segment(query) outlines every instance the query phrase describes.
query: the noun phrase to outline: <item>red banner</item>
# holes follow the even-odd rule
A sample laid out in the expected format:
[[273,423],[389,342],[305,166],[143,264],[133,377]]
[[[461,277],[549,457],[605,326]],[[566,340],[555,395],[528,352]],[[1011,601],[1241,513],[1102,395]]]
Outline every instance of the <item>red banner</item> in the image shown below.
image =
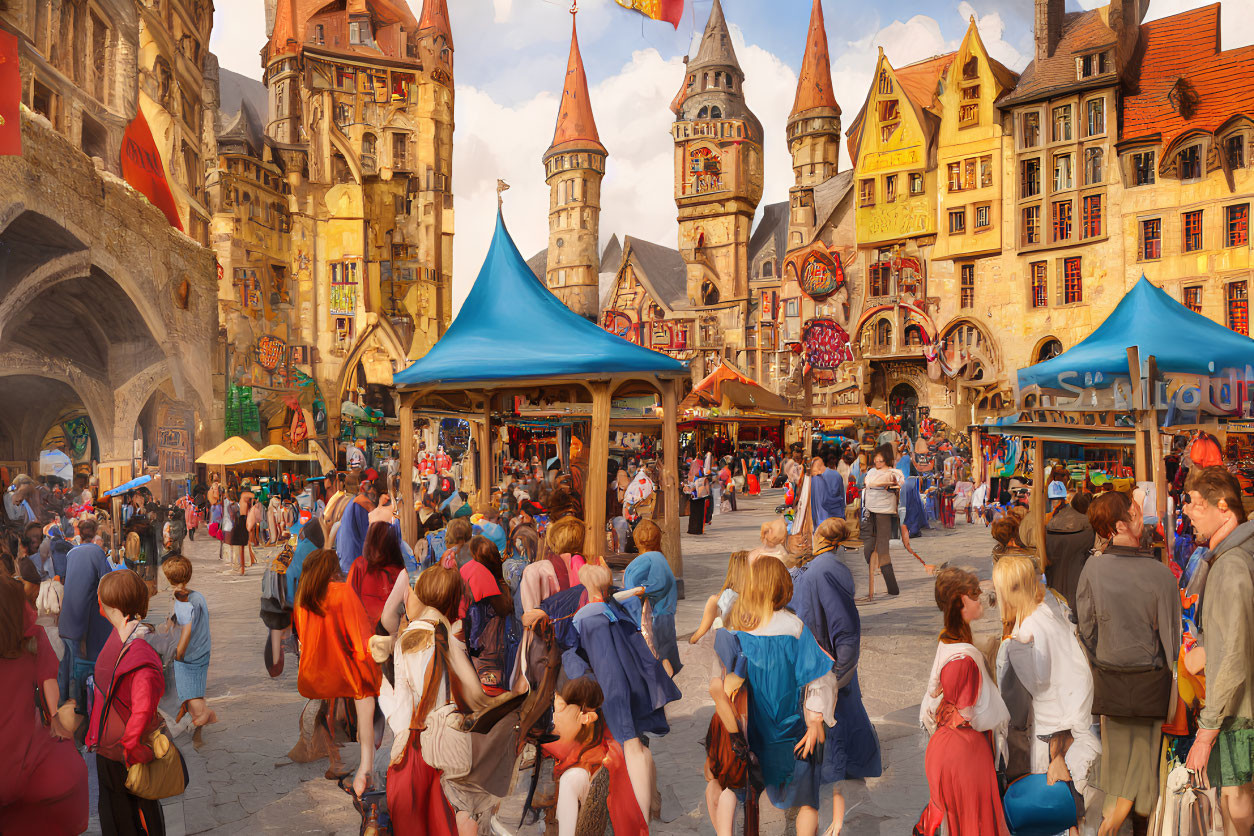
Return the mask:
[[682,18],[684,10],[684,0],[615,0],[620,6],[637,11],[644,15],[653,19],[669,22],[677,29],[678,25]]
[[20,115],[21,81],[19,65],[18,40],[15,35],[0,29],[0,155],[21,155],[21,122]]
[[173,195],[166,179],[162,162],[142,109],[138,109],[135,118],[124,133],[121,152],[121,164],[123,177],[126,182],[143,194],[159,209],[164,213],[170,224],[181,231],[183,230]]

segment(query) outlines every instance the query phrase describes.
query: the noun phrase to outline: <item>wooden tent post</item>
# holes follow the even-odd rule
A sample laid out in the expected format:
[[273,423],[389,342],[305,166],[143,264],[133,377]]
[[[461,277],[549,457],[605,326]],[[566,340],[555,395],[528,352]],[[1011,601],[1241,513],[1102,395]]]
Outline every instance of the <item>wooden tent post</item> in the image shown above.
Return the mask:
[[1134,432],[1134,477],[1136,482],[1146,481],[1149,477],[1147,466],[1147,455],[1149,444],[1149,435],[1146,431],[1146,401],[1142,380],[1139,350],[1136,346],[1129,346],[1127,350],[1128,365],[1136,425]]
[[1036,438],[1032,458],[1032,477],[1033,481],[1029,509],[1033,519],[1033,527],[1036,533],[1035,549],[1040,567],[1044,567],[1046,558],[1045,547],[1045,519],[1047,496],[1045,488],[1045,480],[1043,446],[1043,440]]
[[983,482],[983,471],[982,432],[979,428],[972,428],[970,432],[971,456],[971,480],[973,484],[978,485]]
[[608,477],[609,438],[611,410],[611,393],[609,381],[594,381],[589,384],[592,394],[592,404],[588,479],[584,497],[585,520],[586,531],[584,549],[585,558],[602,557],[606,552],[605,511]]
[[492,466],[492,431],[491,427],[492,407],[492,393],[486,393],[483,404],[483,419],[479,463],[479,482],[477,486],[478,512],[486,511],[491,498]]
[[398,415],[400,426],[400,464],[399,469],[402,513],[400,518],[402,538],[406,544],[412,545],[416,540],[416,512],[413,480],[414,448],[414,427],[412,398],[407,395],[401,395]]
[[661,482],[663,517],[661,521],[663,551],[674,574],[679,581],[681,598],[683,594],[683,560],[681,546],[678,481],[679,466],[677,425],[680,380],[660,381],[663,407],[663,432],[662,436],[663,458]]
[[1156,357],[1152,355],[1147,358],[1148,408],[1145,413],[1149,443],[1150,469],[1155,490],[1155,512],[1164,529],[1164,546],[1162,557],[1164,563],[1170,565],[1172,552],[1173,528],[1167,518],[1167,485],[1165,465],[1165,452],[1162,445],[1162,435],[1158,428],[1157,419],[1156,393],[1158,373]]

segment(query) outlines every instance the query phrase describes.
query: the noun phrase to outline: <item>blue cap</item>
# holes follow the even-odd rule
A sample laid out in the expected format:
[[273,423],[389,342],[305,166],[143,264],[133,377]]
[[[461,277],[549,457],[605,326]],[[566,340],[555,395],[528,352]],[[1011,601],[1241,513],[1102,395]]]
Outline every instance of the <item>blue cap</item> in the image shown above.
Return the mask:
[[504,552],[507,540],[505,531],[501,525],[493,522],[484,521],[480,523],[479,528],[482,535],[494,543],[500,552]]
[[1066,487],[1062,482],[1056,481],[1052,481],[1048,484],[1047,491],[1047,499],[1065,499],[1067,495],[1067,491]]

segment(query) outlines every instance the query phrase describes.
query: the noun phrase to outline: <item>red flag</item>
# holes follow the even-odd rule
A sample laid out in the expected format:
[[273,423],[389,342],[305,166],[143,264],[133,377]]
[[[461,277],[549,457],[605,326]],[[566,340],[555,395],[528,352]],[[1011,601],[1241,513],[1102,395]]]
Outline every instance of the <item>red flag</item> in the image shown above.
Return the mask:
[[615,0],[620,6],[637,11],[644,15],[653,19],[669,22],[677,29],[678,25],[682,18],[684,10],[684,0]]
[[22,87],[20,74],[17,36],[0,29],[0,155],[21,155],[21,139],[20,100]]
[[293,444],[297,444],[307,439],[309,435],[307,423],[304,418],[304,411],[297,405],[293,411],[293,420],[290,430],[290,434]]
[[159,209],[164,213],[169,223],[179,230],[183,230],[173,195],[166,179],[162,162],[149,127],[141,109],[137,109],[137,115],[125,131],[122,142],[121,157],[122,174],[125,181],[144,195]]

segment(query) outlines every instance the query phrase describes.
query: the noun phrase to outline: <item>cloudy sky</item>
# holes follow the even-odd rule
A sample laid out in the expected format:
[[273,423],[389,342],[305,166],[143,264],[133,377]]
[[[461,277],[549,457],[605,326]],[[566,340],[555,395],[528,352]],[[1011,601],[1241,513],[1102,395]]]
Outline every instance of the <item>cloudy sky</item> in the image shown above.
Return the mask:
[[[478,272],[493,227],[496,178],[507,180],[506,219],[521,251],[528,256],[547,245],[547,197],[541,159],[551,140],[569,48],[570,0],[447,0],[454,30],[456,95],[454,182],[456,218],[454,300],[459,306]],[[602,242],[617,232],[676,246],[670,102],[682,82],[682,56],[696,47],[713,0],[685,0],[686,14],[678,29],[620,9],[612,0],[579,0],[579,31],[599,133],[610,154],[603,187]],[[848,126],[864,100],[880,46],[897,67],[956,48],[972,15],[992,56],[1019,71],[1031,57],[1032,0],[824,0],[835,91]],[[722,0],[745,78],[745,94],[766,131],[766,182],[763,203],[785,200],[792,177],[784,136],[806,34],[811,0]],[[259,79],[259,51],[265,39],[263,0],[217,0],[211,47],[223,67]],[[1224,49],[1254,43],[1254,0],[1224,0],[1222,22]],[[1151,0],[1150,20],[1205,5],[1208,0]],[[1105,0],[1068,0],[1069,8],[1092,8]],[[409,0],[417,17],[422,0]]]

